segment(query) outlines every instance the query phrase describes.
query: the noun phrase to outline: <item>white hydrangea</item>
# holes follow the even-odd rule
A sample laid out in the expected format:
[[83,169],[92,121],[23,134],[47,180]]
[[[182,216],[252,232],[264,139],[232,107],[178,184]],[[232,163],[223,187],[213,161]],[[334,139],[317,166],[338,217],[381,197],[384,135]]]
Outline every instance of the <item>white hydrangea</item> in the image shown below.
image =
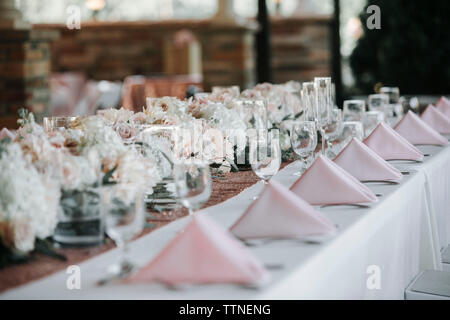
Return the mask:
[[27,252],[33,249],[35,238],[43,239],[51,235],[56,227],[59,204],[60,192],[58,184],[54,181],[40,174],[38,171],[24,155],[20,146],[18,143],[11,143],[6,146],[6,150],[1,154],[0,161],[0,202],[0,235],[4,244],[12,248],[23,252]]

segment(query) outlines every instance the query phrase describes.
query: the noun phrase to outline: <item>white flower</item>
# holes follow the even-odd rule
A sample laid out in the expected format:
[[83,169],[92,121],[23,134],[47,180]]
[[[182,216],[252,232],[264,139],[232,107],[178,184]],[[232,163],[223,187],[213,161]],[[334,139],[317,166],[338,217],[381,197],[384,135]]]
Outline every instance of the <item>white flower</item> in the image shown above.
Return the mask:
[[60,193],[58,184],[54,181],[45,176],[40,174],[30,161],[30,158],[25,157],[19,144],[17,143],[10,143],[6,147],[0,156],[0,196],[0,212],[2,212],[0,219],[1,231],[0,235],[4,244],[14,249],[20,250],[25,252],[33,249],[35,237],[42,239],[46,238],[52,234],[56,225]]

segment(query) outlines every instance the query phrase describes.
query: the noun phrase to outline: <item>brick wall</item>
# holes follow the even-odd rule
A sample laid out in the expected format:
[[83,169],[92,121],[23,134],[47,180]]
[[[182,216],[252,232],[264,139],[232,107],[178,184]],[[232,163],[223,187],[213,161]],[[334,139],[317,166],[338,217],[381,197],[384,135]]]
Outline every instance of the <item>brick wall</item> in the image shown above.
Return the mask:
[[[206,90],[215,85],[228,85],[237,84],[244,88],[255,84],[254,34],[255,27],[231,26],[217,25],[208,20],[185,20],[181,21],[149,22],[117,22],[111,23],[91,22],[82,24],[81,30],[70,30],[62,25],[34,25],[36,29],[49,28],[61,31],[61,38],[52,44],[52,71],[84,71],[91,79],[120,80],[131,74],[164,73],[164,46],[174,33],[183,29],[191,30],[200,42],[202,55],[202,70]],[[275,82],[284,82],[290,80],[309,80],[318,75],[329,75],[331,68],[330,38],[331,18],[327,16],[319,17],[315,16],[272,19],[272,30],[273,63]]]
[[49,42],[58,37],[58,31],[34,30],[1,30],[0,35],[0,128],[4,126],[12,128],[16,127],[17,113],[19,108],[26,107],[35,113],[38,119],[42,117],[45,113],[49,102],[50,96],[48,84],[48,78],[50,71],[51,63],[50,59],[51,51]]
[[331,75],[331,60],[332,56],[331,47],[331,37],[332,19],[328,16],[313,16],[309,17],[277,18],[272,20],[272,63],[275,82],[282,83],[290,80],[305,81],[311,80],[316,76],[327,76]]

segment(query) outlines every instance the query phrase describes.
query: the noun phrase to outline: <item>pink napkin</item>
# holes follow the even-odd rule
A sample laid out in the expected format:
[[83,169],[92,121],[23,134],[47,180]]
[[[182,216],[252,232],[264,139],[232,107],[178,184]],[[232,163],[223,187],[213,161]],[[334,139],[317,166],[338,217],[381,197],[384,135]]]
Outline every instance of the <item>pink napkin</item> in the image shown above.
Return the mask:
[[428,124],[441,134],[445,134],[446,135],[450,134],[450,120],[447,116],[432,105],[429,105],[426,109],[422,114],[421,116],[422,120]]
[[362,184],[354,177],[329,159],[321,155],[314,162],[311,166],[295,183],[291,188],[294,193],[302,198],[312,205],[345,204],[373,202],[378,200],[371,190]]
[[437,109],[450,118],[450,99],[449,101],[446,97],[442,96],[438,101],[436,104]]
[[127,281],[132,283],[145,282],[161,282],[173,285],[180,284],[234,283],[247,284],[255,284],[263,282],[268,279],[268,274],[261,263],[237,240],[227,231],[220,227],[206,215],[195,215],[184,231],[177,236],[146,266],[130,277]]
[[448,145],[448,140],[431,127],[426,123],[418,116],[410,110],[401,120],[395,127],[395,131],[396,131],[407,140],[412,144],[417,145]]
[[275,181],[271,181],[265,188],[257,200],[252,204],[235,224],[231,227],[230,231],[237,237],[241,239],[276,238],[301,238],[306,236],[323,235],[334,233],[336,230],[334,224],[324,217],[310,205],[283,186]]
[[395,181],[401,180],[402,176],[401,172],[392,166],[372,150],[363,143],[354,137],[349,144],[344,148],[334,160],[334,162],[360,181],[378,181],[382,180]]
[[0,132],[0,140],[7,138],[14,140],[16,136],[16,133],[12,132],[6,128],[3,128]]
[[385,160],[415,160],[419,161],[423,160],[423,154],[415,147],[388,125],[384,122],[381,122],[375,129],[363,142]]

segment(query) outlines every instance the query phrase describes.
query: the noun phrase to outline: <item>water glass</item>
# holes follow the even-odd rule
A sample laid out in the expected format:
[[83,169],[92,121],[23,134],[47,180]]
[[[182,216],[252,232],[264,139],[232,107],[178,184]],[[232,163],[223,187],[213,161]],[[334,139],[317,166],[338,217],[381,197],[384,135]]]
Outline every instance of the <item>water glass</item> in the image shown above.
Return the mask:
[[328,146],[327,151],[329,159],[330,158],[334,158],[335,154],[333,152],[333,142],[338,139],[341,133],[342,129],[342,113],[341,109],[333,108],[330,113],[330,120],[326,127],[325,128],[324,132],[326,141],[327,141]]
[[300,158],[303,163],[303,169],[299,172],[294,175],[301,176],[308,166],[308,159],[313,155],[315,150],[317,146],[317,132],[316,125],[314,121],[298,121],[293,124],[290,133],[291,144],[294,151]]

